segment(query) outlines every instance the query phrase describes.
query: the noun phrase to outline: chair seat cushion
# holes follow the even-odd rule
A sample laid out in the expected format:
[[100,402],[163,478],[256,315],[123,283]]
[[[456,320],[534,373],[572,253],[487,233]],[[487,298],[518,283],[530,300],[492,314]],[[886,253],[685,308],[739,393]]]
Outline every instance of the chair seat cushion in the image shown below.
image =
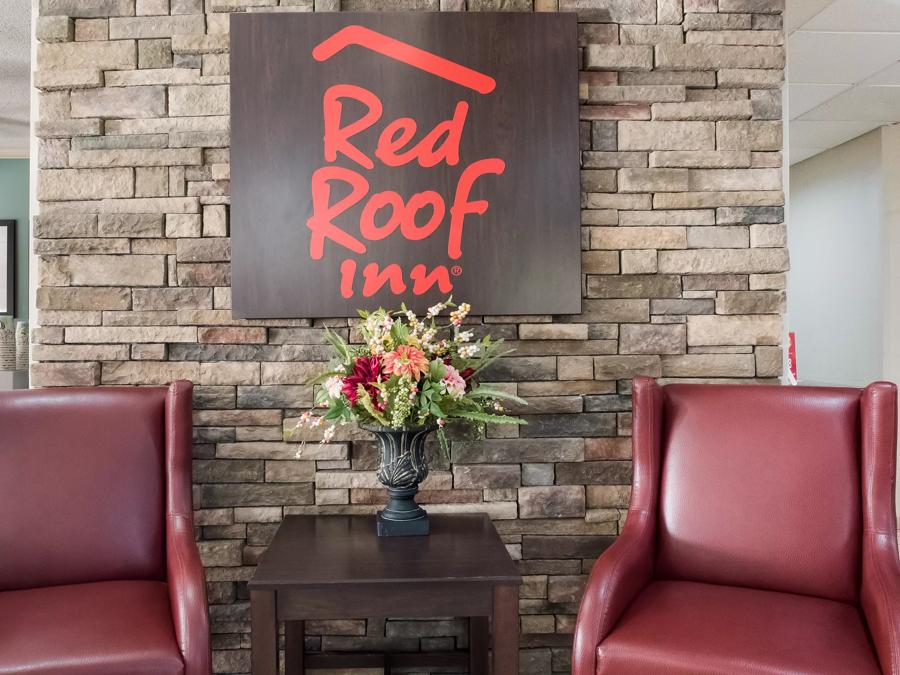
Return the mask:
[[776,592],[690,582],[660,581],[649,585],[626,611],[612,631],[598,647],[597,675],[650,675],[661,672],[670,675],[731,675],[743,673],[826,675],[879,675],[880,671],[858,609],[852,605],[830,600]]
[[184,667],[173,629],[167,584],[157,581],[113,581],[0,592],[0,673],[71,675],[182,675]]

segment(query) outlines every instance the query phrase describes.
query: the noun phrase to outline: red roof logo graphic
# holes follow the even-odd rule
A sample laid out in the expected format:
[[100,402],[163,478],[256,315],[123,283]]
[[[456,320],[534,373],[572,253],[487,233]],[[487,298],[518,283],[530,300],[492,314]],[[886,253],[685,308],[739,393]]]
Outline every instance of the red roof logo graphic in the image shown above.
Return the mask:
[[338,31],[315,47],[312,52],[313,59],[321,62],[329,59],[348,46],[355,45],[363,47],[416,68],[473,90],[481,94],[488,94],[495,89],[496,83],[493,78],[455,62],[370,29],[359,25],[350,25]]

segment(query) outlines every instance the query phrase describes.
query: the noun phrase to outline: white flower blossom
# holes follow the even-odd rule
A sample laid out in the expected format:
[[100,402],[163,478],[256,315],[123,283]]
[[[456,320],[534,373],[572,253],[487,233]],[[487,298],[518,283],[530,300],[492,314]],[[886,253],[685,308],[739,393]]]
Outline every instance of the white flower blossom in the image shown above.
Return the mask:
[[460,326],[468,314],[472,307],[467,303],[461,303],[457,308],[457,309],[451,312],[451,321],[453,325]]
[[339,398],[341,395],[343,383],[341,378],[337,376],[333,376],[324,381],[324,387],[329,397],[334,398]]
[[471,358],[477,355],[480,348],[478,344],[473,344],[467,345],[460,346],[458,350],[459,354],[462,358]]

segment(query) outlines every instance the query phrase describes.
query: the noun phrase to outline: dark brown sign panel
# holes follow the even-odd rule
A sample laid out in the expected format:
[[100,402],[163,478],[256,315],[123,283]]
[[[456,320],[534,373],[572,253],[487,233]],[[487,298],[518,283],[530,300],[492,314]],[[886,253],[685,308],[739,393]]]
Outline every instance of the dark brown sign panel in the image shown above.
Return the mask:
[[233,308],[238,318],[354,316],[356,308],[407,305],[419,311],[452,293],[484,314],[561,314],[581,312],[580,216],[576,15],[545,13],[434,13],[232,14],[231,51]]

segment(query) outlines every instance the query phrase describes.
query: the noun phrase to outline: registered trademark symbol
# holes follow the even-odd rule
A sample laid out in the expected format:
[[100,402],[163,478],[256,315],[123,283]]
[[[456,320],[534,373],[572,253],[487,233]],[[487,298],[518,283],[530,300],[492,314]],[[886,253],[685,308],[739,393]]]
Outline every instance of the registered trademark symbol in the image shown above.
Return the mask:
[[462,267],[458,265],[456,265],[452,267],[450,271],[453,276],[457,277],[461,276],[462,272]]

